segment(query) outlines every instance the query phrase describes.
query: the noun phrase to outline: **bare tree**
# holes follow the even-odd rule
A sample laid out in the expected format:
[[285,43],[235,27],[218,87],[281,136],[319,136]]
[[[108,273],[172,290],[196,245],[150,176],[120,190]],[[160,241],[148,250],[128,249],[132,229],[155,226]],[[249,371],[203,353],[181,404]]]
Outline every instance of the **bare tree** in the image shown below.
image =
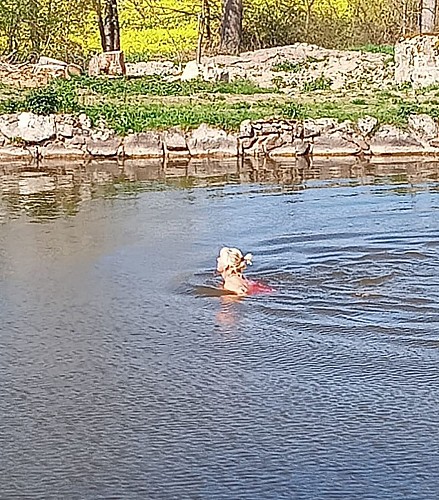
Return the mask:
[[435,30],[436,12],[436,0],[421,0],[421,7],[420,26],[420,30],[421,34],[426,33],[431,33]]
[[242,0],[224,0],[222,21],[221,28],[221,37],[220,52],[227,54],[238,54],[240,49],[242,38],[242,23],[243,11]]

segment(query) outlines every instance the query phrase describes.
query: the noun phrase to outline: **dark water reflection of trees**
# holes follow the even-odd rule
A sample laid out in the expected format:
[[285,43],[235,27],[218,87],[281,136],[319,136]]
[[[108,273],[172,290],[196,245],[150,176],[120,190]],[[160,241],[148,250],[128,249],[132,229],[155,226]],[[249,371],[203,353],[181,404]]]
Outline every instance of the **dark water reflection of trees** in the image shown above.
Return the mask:
[[170,189],[191,189],[199,187],[218,187],[230,184],[254,184],[270,186],[275,190],[296,191],[318,186],[331,186],[393,184],[396,192],[403,194],[409,193],[426,184],[432,189],[437,189],[439,180],[439,161],[415,158],[385,158],[369,160],[332,158],[311,161],[305,158],[293,159],[268,159],[249,158],[224,160],[194,160],[182,159],[164,162],[157,160],[109,160],[82,162],[50,161],[38,165],[16,162],[0,163],[0,222],[26,214],[34,221],[42,221],[62,216],[73,216],[89,201],[97,197],[109,198],[117,196],[134,196],[140,192]]

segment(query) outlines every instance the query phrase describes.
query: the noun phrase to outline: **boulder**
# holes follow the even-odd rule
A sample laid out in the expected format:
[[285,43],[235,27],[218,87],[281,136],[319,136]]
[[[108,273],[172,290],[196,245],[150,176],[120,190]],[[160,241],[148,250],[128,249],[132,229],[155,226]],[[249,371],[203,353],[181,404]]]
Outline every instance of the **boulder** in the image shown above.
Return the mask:
[[176,75],[178,72],[178,68],[175,64],[170,61],[147,61],[149,62],[126,63],[126,75],[135,77],[148,76],[158,75],[159,76],[165,76]]
[[183,81],[187,81],[199,78],[201,75],[201,68],[199,64],[195,61],[189,61],[186,65],[181,76],[181,80]]
[[46,146],[42,147],[40,153],[43,158],[61,158],[84,157],[86,152],[78,146],[70,146],[70,145],[58,140],[54,140],[56,141],[51,142]]
[[376,128],[378,124],[378,120],[374,117],[368,116],[364,116],[366,117],[360,118],[358,119],[357,123],[358,131],[365,136],[370,136]]
[[402,154],[413,154],[426,152],[421,142],[409,133],[398,128],[392,125],[382,125],[371,139],[370,145],[372,154],[377,155]]
[[211,127],[205,124],[202,124],[190,134],[187,141],[187,145],[191,156],[205,156],[209,155],[218,156],[236,156],[238,151],[237,138],[235,135],[229,134],[225,131]]
[[163,138],[159,133],[152,131],[147,132],[129,134],[125,137],[123,145],[124,151],[124,155],[128,157],[143,157],[147,158],[162,157],[164,151]]
[[52,139],[56,133],[55,120],[54,115],[44,116],[26,112],[17,114],[3,115],[0,116],[0,133],[9,139],[20,139],[27,143],[40,143]]
[[314,120],[310,119],[304,120],[303,125],[303,134],[304,138],[310,138],[315,137],[328,132],[335,129],[338,125],[337,120],[330,118],[321,118]]
[[418,114],[416,115],[410,115],[408,119],[408,125],[409,129],[418,140],[422,141],[428,141],[436,138],[438,134],[437,124],[431,116],[424,114]]
[[415,88],[428,86],[439,82],[439,54],[438,50],[439,42],[439,36],[431,34],[422,34],[422,35],[411,37],[403,40],[395,45],[395,80],[396,84],[409,83]]
[[185,135],[181,129],[177,128],[173,128],[164,132],[163,136],[164,146],[164,150],[166,155],[190,155],[187,144]]
[[321,135],[313,138],[312,154],[316,156],[332,156],[355,155],[362,153],[362,149],[358,144],[347,139],[341,131],[322,133]]
[[108,131],[94,131],[85,141],[85,147],[87,152],[92,156],[105,157],[117,156],[121,153],[122,139],[120,136],[116,136],[112,131]]
[[66,76],[78,76],[82,75],[83,72],[81,66],[71,63],[72,64],[68,64],[66,68]]
[[27,148],[24,148],[20,146],[7,145],[0,148],[0,159],[23,158],[30,158],[33,156],[31,151]]

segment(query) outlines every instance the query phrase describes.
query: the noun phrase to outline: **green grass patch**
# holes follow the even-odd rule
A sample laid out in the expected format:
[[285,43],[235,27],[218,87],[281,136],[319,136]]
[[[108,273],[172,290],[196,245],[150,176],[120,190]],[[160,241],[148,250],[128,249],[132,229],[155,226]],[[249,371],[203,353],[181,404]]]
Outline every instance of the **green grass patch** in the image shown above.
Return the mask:
[[[95,78],[84,76],[72,79],[66,83],[77,92],[83,93],[87,92],[100,95],[112,97],[139,96],[190,96],[202,93],[227,94],[237,94],[248,95],[271,92],[273,89],[262,88],[247,80],[241,79],[234,80],[233,82],[208,82],[198,79],[190,81],[179,81],[181,80],[170,81],[160,76],[146,76],[138,78]],[[54,86],[58,85],[58,80],[52,83]]]
[[390,55],[394,56],[394,46],[392,45],[382,45],[370,44],[371,43],[357,46],[350,47],[349,51],[350,50],[360,51],[374,53],[381,53]]
[[304,64],[303,62],[291,61],[285,61],[276,64],[272,66],[272,71],[279,72],[287,72],[296,73],[300,71],[300,70],[304,68]]
[[[0,113],[28,111],[38,114],[63,113],[86,113],[92,120],[94,124],[103,123],[121,134],[152,129],[164,129],[177,126],[187,129],[196,127],[203,123],[229,130],[237,130],[242,121],[248,119],[253,120],[277,116],[290,119],[319,118],[333,118],[339,121],[350,120],[354,121],[367,115],[376,117],[380,122],[405,127],[410,114],[425,113],[439,119],[439,101],[432,99],[423,103],[408,95],[402,96],[387,91],[377,92],[370,96],[362,96],[349,100],[344,97],[338,98],[329,92],[322,92],[317,100],[312,93],[317,90],[326,91],[330,85],[330,80],[322,78],[309,82],[306,88],[308,94],[300,92],[295,99],[289,99],[284,95],[278,97],[258,96],[248,99],[246,92],[254,94],[259,88],[245,81],[229,83],[189,82],[168,82],[156,77],[136,79],[106,79],[82,77],[70,80],[56,80],[44,87],[7,96],[2,94],[0,101]],[[180,100],[171,98],[180,95]]]
[[139,132],[150,129],[165,129],[177,126],[187,129],[195,128],[203,123],[229,130],[238,130],[241,122],[247,119],[254,120],[267,117],[281,113],[281,106],[267,102],[254,105],[243,103],[229,104],[214,102],[205,104],[193,102],[185,104],[167,105],[155,103],[140,105],[125,105],[115,106],[106,104],[102,105],[88,106],[84,110],[95,125],[103,119],[108,126],[123,135],[132,132]]

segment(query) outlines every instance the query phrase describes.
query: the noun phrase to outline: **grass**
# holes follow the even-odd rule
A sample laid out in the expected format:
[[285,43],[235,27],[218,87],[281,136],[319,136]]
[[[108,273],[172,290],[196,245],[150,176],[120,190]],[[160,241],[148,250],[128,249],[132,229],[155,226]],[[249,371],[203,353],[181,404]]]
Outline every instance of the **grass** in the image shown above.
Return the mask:
[[303,85],[303,91],[306,92],[313,92],[319,90],[328,90],[331,88],[332,80],[321,75],[321,76],[313,80],[305,82]]
[[115,107],[107,104],[86,107],[84,111],[91,119],[94,124],[103,119],[108,126],[123,135],[129,132],[139,132],[150,129],[164,129],[177,126],[187,129],[194,128],[203,123],[229,130],[238,130],[241,122],[246,119],[254,120],[270,116],[273,109],[272,105],[260,106],[255,106],[244,104],[225,104],[221,103],[199,104],[164,105],[157,103],[137,105],[130,104]]
[[394,46],[392,45],[382,45],[370,44],[371,43],[357,46],[350,47],[350,50],[361,51],[366,52],[377,53],[381,53],[390,55],[394,56]]
[[297,73],[302,69],[304,68],[304,63],[302,62],[285,61],[276,64],[272,66],[272,71],[279,72],[286,72]]
[[[326,89],[331,82],[324,79],[310,82],[307,88],[292,98],[285,95],[263,95],[268,91],[245,81],[237,81],[232,83],[186,82],[169,82],[157,77],[148,77],[137,79],[107,79],[83,77],[70,80],[56,80],[44,87],[12,94],[6,89],[0,87],[0,113],[30,111],[40,114],[59,113],[86,113],[94,124],[103,123],[121,134],[152,129],[164,129],[175,126],[190,129],[205,123],[232,131],[239,129],[240,123],[247,118],[253,120],[275,116],[293,119],[329,117],[339,121],[350,120],[354,121],[367,115],[376,117],[380,122],[405,127],[409,116],[414,113],[426,113],[435,118],[439,117],[439,100],[413,93],[405,94],[385,90],[365,95],[336,94]],[[315,98],[315,90],[320,90],[319,99]]]
[[[63,90],[74,90],[80,93],[91,93],[93,94],[114,97],[137,96],[192,96],[202,93],[225,94],[236,94],[249,95],[269,92],[273,89],[262,88],[247,80],[242,79],[238,79],[232,82],[207,82],[202,80],[182,81],[178,80],[170,81],[160,76],[146,76],[139,78],[114,78],[110,79],[81,76],[71,80],[62,82]],[[55,86],[59,85],[61,81],[57,80],[52,83]]]

